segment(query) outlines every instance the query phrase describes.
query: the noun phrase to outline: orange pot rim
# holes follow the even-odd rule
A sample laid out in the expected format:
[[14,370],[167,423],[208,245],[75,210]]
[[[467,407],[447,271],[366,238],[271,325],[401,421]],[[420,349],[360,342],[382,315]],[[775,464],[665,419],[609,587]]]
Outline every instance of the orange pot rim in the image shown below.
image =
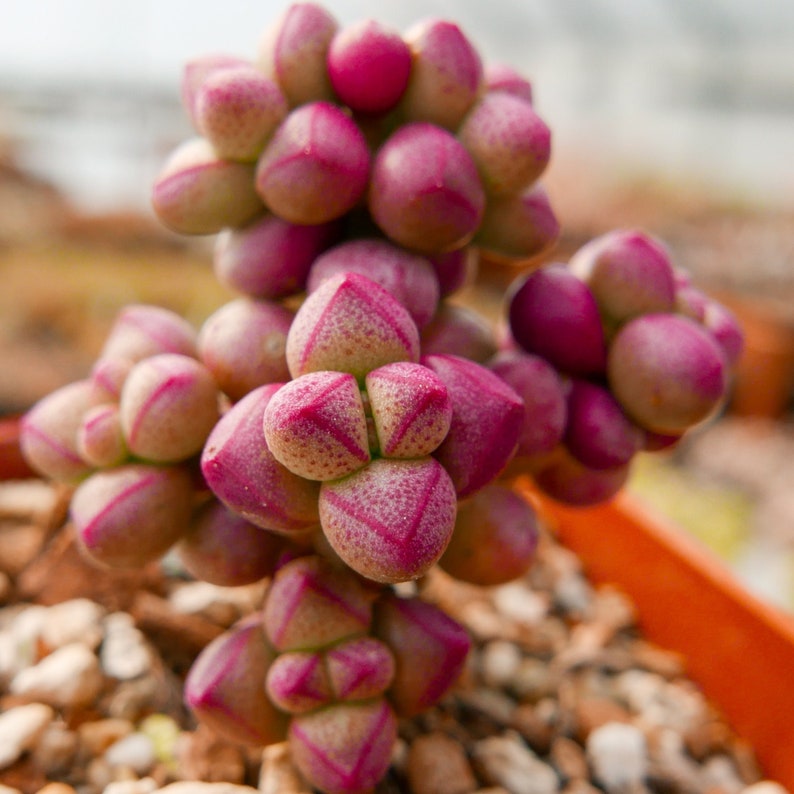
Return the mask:
[[700,686],[705,695],[718,706],[738,735],[752,746],[765,775],[794,792],[794,685],[794,616],[750,593],[716,555],[675,525],[659,517],[631,494],[621,493],[611,502],[587,508],[565,506],[539,494],[528,477],[518,480],[518,490],[538,507],[560,541],[578,555],[591,582],[615,585],[628,595],[637,607],[639,626],[648,638],[660,646],[682,655],[689,677]]

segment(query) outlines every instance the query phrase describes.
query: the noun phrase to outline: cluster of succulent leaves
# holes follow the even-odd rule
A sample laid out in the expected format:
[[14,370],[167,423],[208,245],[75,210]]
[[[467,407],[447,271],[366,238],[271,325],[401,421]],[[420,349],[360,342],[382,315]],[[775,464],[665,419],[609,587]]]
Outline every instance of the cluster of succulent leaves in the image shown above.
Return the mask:
[[[188,574],[225,587],[268,581],[262,609],[216,640],[199,656],[186,681],[186,699],[197,717],[236,741],[260,746],[289,738],[293,760],[312,785],[325,792],[369,791],[388,769],[399,718],[418,714],[444,696],[463,668],[470,643],[465,631],[438,607],[393,586],[422,578],[436,564],[453,577],[479,585],[498,585],[525,574],[532,562],[538,532],[534,510],[508,486],[513,471],[531,472],[539,489],[561,501],[586,506],[612,497],[625,483],[634,454],[667,446],[720,409],[741,344],[741,332],[726,309],[693,286],[658,241],[637,230],[616,231],[588,243],[567,264],[538,264],[560,230],[539,179],[550,158],[550,132],[533,108],[531,83],[506,65],[486,65],[457,24],[433,18],[402,35],[370,19],[344,28],[320,5],[300,2],[289,7],[265,34],[256,61],[221,54],[200,58],[185,67],[181,97],[198,136],[176,149],[153,186],[153,208],[163,223],[180,234],[217,234],[213,263],[218,281],[240,294],[195,328],[173,312],[156,306],[131,305],[118,316],[89,376],[44,398],[25,415],[21,442],[28,460],[43,476],[74,484],[70,515],[83,549],[100,564],[122,568],[147,565],[173,548]],[[520,267],[498,329],[453,297],[494,260]]]

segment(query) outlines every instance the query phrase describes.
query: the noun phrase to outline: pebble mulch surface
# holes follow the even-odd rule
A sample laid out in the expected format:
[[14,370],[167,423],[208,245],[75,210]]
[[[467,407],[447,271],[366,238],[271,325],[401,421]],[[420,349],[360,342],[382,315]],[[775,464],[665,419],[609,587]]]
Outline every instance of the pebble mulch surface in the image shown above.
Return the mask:
[[[437,708],[403,725],[392,768],[376,793],[451,794],[538,794],[607,792],[611,794],[783,794],[783,788],[762,778],[751,749],[738,739],[686,675],[681,659],[648,643],[637,630],[632,604],[616,590],[593,588],[584,577],[576,557],[544,533],[533,570],[522,580],[490,590],[461,585],[438,572],[422,583],[423,590],[467,626],[476,645],[459,688]],[[264,585],[228,589],[188,580],[169,563],[122,575],[96,569],[79,554],[66,520],[68,491],[36,481],[0,483],[0,794],[149,794],[158,790],[172,794],[303,794],[309,791],[291,765],[284,744],[253,752],[229,743],[193,721],[181,702],[182,677],[200,648],[239,618],[257,607]]]

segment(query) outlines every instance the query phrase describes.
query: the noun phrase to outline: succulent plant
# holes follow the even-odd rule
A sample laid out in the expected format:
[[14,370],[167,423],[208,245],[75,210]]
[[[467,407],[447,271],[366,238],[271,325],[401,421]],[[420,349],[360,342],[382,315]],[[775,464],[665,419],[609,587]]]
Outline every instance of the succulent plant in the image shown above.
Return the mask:
[[[506,64],[484,64],[470,38],[451,20],[427,19],[401,34],[371,19],[344,27],[319,3],[291,4],[265,32],[254,58],[210,54],[187,63],[181,86],[182,104],[197,136],[178,147],[154,182],[151,206],[162,223],[183,235],[217,235],[213,252],[214,275],[238,296],[211,313],[198,330],[166,308],[134,304],[119,314],[90,374],[42,399],[24,418],[21,448],[41,475],[75,486],[70,512],[81,546],[98,563],[125,568],[150,564],[172,548],[186,575],[224,586],[265,582],[262,607],[206,646],[187,675],[184,698],[196,717],[230,740],[257,746],[288,739],[293,761],[311,785],[327,794],[369,792],[387,772],[400,720],[420,713],[451,693],[471,647],[467,632],[418,587],[409,597],[397,585],[422,579],[435,567],[472,585],[493,586],[524,575],[532,564],[541,526],[533,506],[510,486],[517,469],[549,498],[584,507],[613,497],[625,484],[636,452],[665,448],[720,410],[742,345],[742,332],[730,311],[686,280],[661,242],[639,230],[616,230],[584,244],[566,264],[545,258],[561,229],[541,180],[552,152],[550,132],[534,104],[531,81]],[[515,268],[498,333],[493,323],[455,295],[493,264]]]

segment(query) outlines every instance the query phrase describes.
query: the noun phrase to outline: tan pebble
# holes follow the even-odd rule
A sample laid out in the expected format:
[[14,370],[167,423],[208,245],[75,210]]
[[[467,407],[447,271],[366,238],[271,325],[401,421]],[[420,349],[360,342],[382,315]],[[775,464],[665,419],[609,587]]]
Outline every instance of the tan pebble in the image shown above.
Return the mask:
[[551,763],[565,781],[587,780],[589,776],[589,771],[584,749],[580,744],[565,736],[558,736],[552,741],[549,757]]
[[283,742],[266,746],[263,751],[258,784],[258,791],[262,794],[310,794],[311,788],[304,780],[292,762],[289,751],[289,746],[287,742]]
[[635,665],[649,671],[660,675],[667,679],[675,678],[684,674],[685,666],[684,658],[679,654],[656,646],[640,639],[631,642],[631,655]]
[[774,781],[767,780],[763,780],[746,787],[742,790],[741,794],[789,794],[788,790],[778,783]]
[[593,621],[610,627],[612,633],[633,627],[637,617],[636,608],[626,594],[616,589],[604,586],[596,592],[593,604]]
[[199,725],[196,731],[182,734],[177,743],[176,752],[179,775],[182,779],[239,784],[244,780],[246,771],[245,755],[239,745],[228,742],[203,725]]
[[9,687],[10,693],[45,702],[53,706],[80,706],[92,703],[100,693],[104,682],[97,658],[89,648],[79,643],[71,643],[54,651],[34,666],[20,671],[12,680]]
[[7,768],[17,761],[27,750],[34,746],[54,717],[54,712],[49,706],[39,703],[31,703],[10,708],[0,715],[0,769]]
[[745,786],[732,759],[725,755],[714,755],[703,764],[703,780],[706,786],[717,787],[724,790],[728,794],[739,794]]
[[559,790],[559,778],[551,767],[539,759],[519,737],[509,732],[500,736],[489,737],[476,743],[472,752],[473,762],[481,777],[488,784],[502,786],[513,794],[556,794]]
[[105,611],[102,606],[86,598],[77,598],[50,606],[47,610],[41,634],[42,639],[49,648],[56,649],[73,642],[78,642],[94,650],[99,646],[104,633],[101,623]]
[[0,518],[7,519],[29,519],[40,525],[46,525],[50,517],[56,510],[60,499],[58,487],[41,480],[24,480],[8,481],[0,483]]
[[21,790],[17,788],[0,783],[0,794],[22,794]]
[[482,688],[469,692],[463,692],[459,694],[459,698],[466,706],[500,725],[505,726],[510,723],[517,704],[514,700],[507,695],[496,690]]
[[593,731],[605,724],[618,722],[623,723],[628,723],[632,720],[629,712],[616,701],[606,697],[598,696],[584,696],[576,703],[574,710],[577,738],[583,743]]
[[522,581],[516,581],[494,588],[493,601],[498,611],[510,619],[526,626],[535,626],[548,614],[550,605],[548,596],[535,591]]
[[729,726],[723,721],[716,718],[697,723],[684,733],[684,738],[687,748],[693,757],[702,761],[714,753],[726,750],[730,743],[732,732]]
[[511,687],[512,691],[523,701],[535,702],[551,694],[556,685],[556,675],[551,671],[549,663],[533,657],[524,657],[521,662],[515,674]]
[[135,729],[133,724],[128,720],[113,718],[104,719],[86,722],[80,725],[77,730],[78,736],[82,747],[91,757],[101,755],[112,745],[120,739],[132,733]]
[[113,781],[106,785],[101,794],[150,794],[158,789],[156,781],[150,777],[144,777],[140,779]]
[[62,777],[71,767],[79,746],[79,740],[77,734],[69,729],[66,725],[58,722],[53,722],[45,730],[32,749],[32,757],[36,767],[40,769],[49,777]]
[[45,540],[45,530],[41,527],[31,524],[5,526],[0,534],[0,559],[3,571],[12,577],[17,577],[38,554]]
[[0,571],[0,604],[5,603],[10,597],[13,591],[13,585],[11,579],[8,574],[3,571]]
[[[157,794],[256,794],[257,789],[249,786],[222,782],[178,781],[167,785],[157,791]],[[288,791],[283,794],[290,794]]]
[[408,781],[414,794],[466,794],[477,789],[477,781],[466,757],[464,749],[458,742],[443,733],[435,732],[418,737],[409,747],[406,769]]
[[649,772],[660,784],[669,786],[673,790],[680,791],[699,791],[701,787],[701,766],[687,753],[683,738],[678,732],[668,728],[653,728],[646,732],[649,755]]
[[481,675],[484,683],[488,686],[499,688],[508,688],[515,678],[522,661],[523,656],[520,649],[513,643],[502,640],[494,640],[486,644],[482,650],[479,659]]
[[168,601],[177,613],[192,615],[199,615],[223,626],[229,626],[242,615],[239,606],[232,602],[227,591],[234,588],[221,587],[201,581],[182,584],[174,589],[169,595]]
[[535,751],[543,755],[549,752],[555,731],[554,724],[545,717],[538,708],[529,704],[520,704],[513,713],[510,725],[521,734]]
[[75,794],[75,789],[71,786],[65,783],[59,782],[52,782],[47,784],[38,790],[37,794]]
[[101,758],[93,758],[85,765],[85,781],[99,791],[103,791],[110,783],[114,782],[115,778],[110,765]]

